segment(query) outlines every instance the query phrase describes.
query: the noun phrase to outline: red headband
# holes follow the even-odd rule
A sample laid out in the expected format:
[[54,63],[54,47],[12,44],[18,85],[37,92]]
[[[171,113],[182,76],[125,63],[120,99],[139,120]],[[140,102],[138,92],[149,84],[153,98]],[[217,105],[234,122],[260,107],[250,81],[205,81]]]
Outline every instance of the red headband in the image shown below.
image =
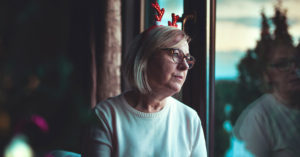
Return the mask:
[[[165,9],[164,8],[160,9],[160,7],[157,1],[155,3],[151,3],[151,6],[157,11],[158,15],[155,15],[155,20],[160,22],[162,18],[165,11]],[[174,13],[172,13],[172,22],[168,21],[168,26],[176,27],[178,26],[177,24],[178,19],[179,21],[179,17],[177,14],[176,17]]]

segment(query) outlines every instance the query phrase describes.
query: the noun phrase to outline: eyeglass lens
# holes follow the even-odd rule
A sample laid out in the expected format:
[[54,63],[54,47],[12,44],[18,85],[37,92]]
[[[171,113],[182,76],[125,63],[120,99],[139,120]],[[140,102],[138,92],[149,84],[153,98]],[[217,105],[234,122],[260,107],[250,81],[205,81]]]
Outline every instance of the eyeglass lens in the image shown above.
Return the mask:
[[271,64],[271,67],[273,67],[281,71],[285,71],[290,70],[293,66],[294,68],[294,66],[299,68],[300,66],[300,60],[293,59],[291,60],[287,60],[281,61],[277,63]]
[[190,70],[192,68],[195,62],[195,60],[193,56],[188,55],[184,55],[184,53],[179,49],[175,49],[171,50],[173,51],[173,57],[172,55],[174,62],[179,63],[185,62],[184,61],[185,59],[188,65]]

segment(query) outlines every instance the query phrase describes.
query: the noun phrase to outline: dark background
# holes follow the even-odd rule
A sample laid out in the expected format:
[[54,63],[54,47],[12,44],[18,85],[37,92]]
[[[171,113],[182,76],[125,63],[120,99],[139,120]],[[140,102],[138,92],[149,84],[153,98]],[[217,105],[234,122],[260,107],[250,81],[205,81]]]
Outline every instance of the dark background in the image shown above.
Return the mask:
[[[55,149],[62,149],[70,151],[79,152],[82,132],[87,120],[87,112],[90,107],[90,46],[89,42],[90,28],[90,18],[96,6],[101,7],[101,2],[92,1],[66,0],[2,0],[0,3],[0,125],[0,144],[1,154],[12,138],[19,133],[24,134],[27,138],[28,143],[38,156]],[[44,119],[48,125],[48,131],[43,131],[31,120],[32,116],[38,116]]]

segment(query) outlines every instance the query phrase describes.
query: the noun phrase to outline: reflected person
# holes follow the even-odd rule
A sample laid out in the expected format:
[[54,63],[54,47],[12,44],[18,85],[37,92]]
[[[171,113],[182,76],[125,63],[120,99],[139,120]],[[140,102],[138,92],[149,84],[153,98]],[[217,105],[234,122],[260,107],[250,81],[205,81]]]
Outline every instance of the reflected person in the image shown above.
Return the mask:
[[297,52],[293,45],[273,41],[274,43],[264,55],[263,77],[268,88],[268,92],[261,96],[245,109],[238,119],[234,129],[234,135],[236,137],[244,142],[247,150],[256,157],[299,157],[300,151],[300,73],[300,61],[299,52]]
[[176,157],[183,157],[187,156],[198,157],[206,157],[207,155],[203,131],[200,119],[195,111],[191,108],[171,97],[171,96],[180,91],[184,83],[189,69],[191,69],[196,60],[189,53],[189,37],[182,31],[173,27],[165,26],[156,26],[138,35],[132,44],[125,58],[123,73],[132,89],[125,92],[115,97],[110,98],[97,104],[93,110],[97,119],[96,125],[91,129],[85,138],[86,142],[83,156],[97,156],[106,157],[110,156],[131,157],[151,156],[156,157],[165,157],[169,156]]

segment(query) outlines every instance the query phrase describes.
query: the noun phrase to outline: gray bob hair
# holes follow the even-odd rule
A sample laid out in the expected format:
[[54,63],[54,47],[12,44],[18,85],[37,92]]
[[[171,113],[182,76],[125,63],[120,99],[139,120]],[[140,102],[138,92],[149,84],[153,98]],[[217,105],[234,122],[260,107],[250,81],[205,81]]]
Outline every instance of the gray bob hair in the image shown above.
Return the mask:
[[148,61],[151,56],[161,48],[171,48],[176,46],[182,42],[186,41],[189,42],[191,38],[181,30],[173,27],[167,26],[156,26],[145,31],[137,36],[130,45],[124,58],[122,69],[123,75],[128,83],[133,89],[138,90],[141,94],[146,94],[151,92],[151,88],[148,83],[147,70]]

